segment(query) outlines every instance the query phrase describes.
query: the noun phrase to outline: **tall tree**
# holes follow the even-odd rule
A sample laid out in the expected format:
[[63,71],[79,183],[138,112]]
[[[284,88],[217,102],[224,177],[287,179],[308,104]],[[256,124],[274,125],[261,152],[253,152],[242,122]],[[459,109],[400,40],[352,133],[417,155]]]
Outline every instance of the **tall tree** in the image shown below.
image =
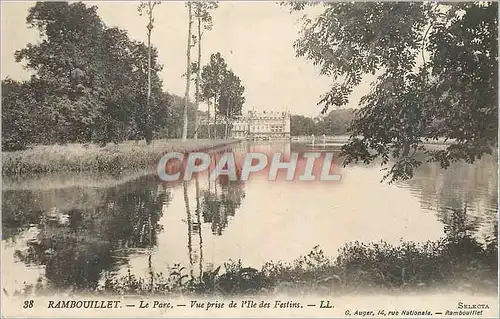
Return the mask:
[[2,82],[2,151],[10,151],[21,150],[25,148],[29,142],[33,142],[31,137],[34,132],[32,131],[33,123],[38,117],[33,117],[29,106],[36,102],[33,90],[29,82],[20,83],[8,78]]
[[[100,90],[104,83],[102,60],[94,58],[101,55],[104,32],[104,26],[96,12],[97,7],[87,7],[83,4],[53,3],[38,2],[29,10],[26,22],[32,27],[37,28],[43,41],[36,44],[29,44],[24,48],[15,52],[15,57],[18,62],[24,61],[27,68],[31,69],[34,73],[30,81],[34,85],[29,85],[37,92],[34,97],[38,102],[30,107],[38,109],[34,112],[38,114],[40,109],[44,109],[44,118],[47,122],[38,121],[42,143],[71,142],[88,139],[92,124],[103,105],[99,100]],[[86,103],[92,101],[96,103]]]
[[188,110],[190,86],[191,78],[190,79],[191,73],[191,51],[192,43],[191,45],[192,37],[192,28],[193,20],[192,7],[193,3],[188,1],[186,5],[188,9],[188,35],[187,44],[186,61],[187,59],[186,66],[186,84],[184,102],[183,121],[183,125],[182,140],[187,140],[188,118]]
[[195,120],[195,126],[194,139],[196,140],[198,136],[198,112],[201,95],[200,94],[201,70],[202,42],[202,38],[203,34],[202,29],[207,30],[211,30],[213,25],[212,18],[210,14],[209,10],[218,8],[218,4],[215,2],[197,1],[199,2],[195,2],[195,16],[197,19],[197,42],[198,52],[196,68],[195,93],[195,101],[196,107]]
[[241,83],[240,78],[234,74],[233,70],[228,70],[225,74],[222,84],[222,88],[221,93],[219,100],[219,106],[218,110],[221,115],[225,118],[225,130],[224,137],[228,138],[230,131],[230,125],[232,125],[232,120],[237,116],[241,115],[243,105],[245,101],[244,95],[244,87]]
[[290,130],[291,136],[308,136],[313,134],[317,135],[317,128],[312,118],[303,116],[304,115],[292,115],[290,121]]
[[[149,48],[141,42],[131,41],[124,30],[106,27],[97,14],[97,7],[87,7],[84,3],[50,2],[37,2],[29,11],[26,23],[39,30],[41,41],[36,44],[30,44],[15,53],[16,60],[25,62],[27,68],[33,71],[33,77],[21,86],[9,86],[13,89],[20,90],[20,94],[2,95],[2,103],[28,107],[33,119],[29,124],[32,138],[28,143],[39,143],[96,142],[104,144],[110,141],[117,142],[126,139],[146,136],[148,121],[144,114],[162,115],[160,111],[169,107],[169,99],[161,99],[155,104],[155,97],[161,97],[161,81],[158,76],[161,67],[157,62],[157,52],[153,47]],[[145,85],[148,77],[148,68],[151,87],[151,107],[149,111],[144,107],[147,93]],[[164,114],[149,125],[149,129],[157,130],[165,118]],[[15,121],[4,121],[2,129],[17,130]],[[21,93],[26,88],[31,94]]]
[[[395,3],[381,2],[376,3],[323,3],[324,9],[315,19],[306,19],[301,37],[295,44],[298,55],[306,57],[321,68],[321,73],[332,77],[335,83],[319,102],[325,111],[331,106],[341,106],[347,104],[352,91],[362,80],[365,74],[377,74],[377,79],[372,85],[372,91],[361,99],[361,106],[350,128],[351,134],[350,141],[341,149],[346,157],[345,163],[363,161],[369,163],[380,157],[383,165],[388,165],[391,157],[394,161],[385,177],[392,181],[412,178],[414,169],[421,164],[414,156],[417,151],[425,153],[427,161],[437,161],[446,169],[452,161],[464,160],[471,163],[497,148],[498,56],[498,2],[436,3]],[[444,138],[451,142],[445,150],[428,149],[425,141]],[[306,3],[286,3],[294,10],[302,10]]]
[[[214,106],[214,130],[213,134],[214,138],[217,138],[217,115],[219,112],[219,106],[218,106],[222,90],[222,85],[228,71],[226,62],[219,52],[214,54],[211,54],[209,63],[203,67],[201,77],[201,90],[202,96],[209,102],[209,108],[211,104]],[[209,117],[211,112],[208,112]],[[210,117],[209,118],[209,124],[210,122]],[[211,99],[212,103],[210,103]]]
[[146,132],[145,136],[147,144],[150,144],[152,139],[151,120],[151,71],[151,36],[153,27],[154,19],[154,8],[162,2],[159,1],[149,1],[145,2],[141,2],[139,6],[138,5],[138,10],[141,16],[145,13],[148,19],[147,29],[147,33],[148,41],[147,39],[148,55],[148,86],[146,104]]
[[[166,114],[161,114],[160,110],[168,106],[168,100],[161,100],[162,84],[157,73],[161,70],[161,66],[157,63],[157,51],[151,47],[151,62],[148,63],[149,48],[143,43],[129,40],[126,32],[117,28],[106,29],[104,43],[106,52],[103,56],[103,63],[108,66],[104,69],[106,84],[101,88],[105,93],[105,108],[102,114],[98,119],[99,137],[105,140],[112,139],[118,140],[144,138],[150,141],[152,130],[161,126],[161,119],[165,119]],[[148,88],[145,84],[148,80],[148,70],[151,70],[150,81],[152,97],[150,105],[146,104]],[[103,125],[108,126],[103,130]],[[160,103],[151,103],[155,101]],[[155,121],[151,121],[153,117]]]

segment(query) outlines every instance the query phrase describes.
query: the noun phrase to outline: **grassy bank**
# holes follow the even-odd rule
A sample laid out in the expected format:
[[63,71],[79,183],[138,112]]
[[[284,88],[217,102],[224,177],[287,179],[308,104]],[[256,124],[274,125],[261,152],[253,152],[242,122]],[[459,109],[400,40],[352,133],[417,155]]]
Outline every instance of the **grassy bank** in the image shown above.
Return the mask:
[[[385,242],[364,243],[350,242],[339,249],[337,256],[333,257],[326,256],[319,247],[315,247],[310,253],[291,262],[268,262],[260,270],[245,266],[240,262],[230,261],[224,264],[205,268],[201,276],[178,264],[161,272],[150,271],[149,276],[141,277],[131,273],[124,275],[106,274],[104,283],[96,288],[74,291],[97,294],[142,295],[204,295],[208,296],[233,295],[305,294],[340,295],[363,293],[404,293],[461,291],[468,293],[496,294],[498,273],[498,236],[494,235],[483,242],[478,241],[467,233],[467,229],[452,227],[447,230],[445,236],[439,240],[424,243],[404,242],[394,246]],[[50,283],[26,286],[19,294],[44,293],[52,293],[59,290]]]
[[137,142],[131,141],[119,144],[110,144],[104,147],[100,147],[96,145],[70,144],[66,145],[36,146],[27,150],[2,153],[2,173],[7,176],[22,175],[38,173],[69,172],[104,172],[116,174],[125,170],[150,168],[162,153],[172,151],[178,151],[182,152],[199,151],[220,147],[238,142],[234,140],[190,140],[186,141],[161,139],[153,141],[150,145],[146,145],[144,141]]
[[139,169],[123,170],[121,174],[117,174],[98,172],[53,172],[50,174],[39,173],[41,174],[31,174],[28,179],[23,175],[17,175],[3,176],[2,181],[2,191],[21,191],[25,190],[36,191],[45,191],[53,189],[84,188],[95,188],[106,189],[124,184],[130,182],[147,175],[151,175],[151,168],[137,168]]
[[307,294],[340,295],[358,293],[402,293],[448,291],[461,291],[471,293],[497,293],[497,244],[492,242],[484,246],[480,245],[468,236],[458,239],[444,238],[438,241],[421,244],[405,243],[395,246],[384,242],[365,244],[357,242],[350,243],[341,248],[337,257],[333,258],[325,256],[320,248],[316,247],[308,254],[290,263],[270,262],[264,265],[261,270],[245,267],[239,262],[231,261],[220,267],[205,272],[201,278],[191,278],[187,269],[178,266],[166,274],[157,273],[148,278],[141,278],[131,274],[120,277],[109,277],[102,289],[106,292],[130,295],[181,294],[210,295]]

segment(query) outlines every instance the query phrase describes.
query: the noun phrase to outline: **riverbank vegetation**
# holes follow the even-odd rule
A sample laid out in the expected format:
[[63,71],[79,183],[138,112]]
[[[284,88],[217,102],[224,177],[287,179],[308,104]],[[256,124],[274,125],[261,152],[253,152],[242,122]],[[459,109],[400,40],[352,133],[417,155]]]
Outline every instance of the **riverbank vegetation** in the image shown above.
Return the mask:
[[109,277],[103,289],[124,294],[150,293],[155,294],[175,293],[214,294],[230,295],[237,294],[284,293],[290,294],[303,293],[336,294],[418,291],[456,290],[472,292],[495,293],[497,288],[497,265],[498,241],[495,235],[482,244],[468,235],[466,230],[449,229],[447,236],[437,241],[429,241],[425,243],[404,242],[398,245],[392,245],[385,242],[369,243],[351,242],[340,248],[335,259],[326,256],[320,248],[316,247],[308,254],[290,263],[278,262],[268,262],[259,270],[247,267],[238,262],[231,262],[204,273],[201,279],[190,278],[188,271],[178,265],[166,278],[162,273],[158,274],[151,280],[137,277],[131,274],[121,277]]
[[[364,293],[430,292],[451,290],[475,293],[496,293],[497,289],[498,244],[497,227],[492,231],[492,235],[480,241],[470,234],[471,227],[465,211],[454,211],[449,224],[445,229],[445,236],[438,240],[421,243],[405,242],[396,245],[385,242],[362,243],[357,241],[348,243],[339,249],[336,257],[326,256],[320,247],[315,247],[310,253],[291,262],[268,262],[260,269],[248,268],[239,261],[230,261],[222,265],[214,265],[203,270],[201,276],[179,264],[160,272],[150,271],[148,276],[142,277],[129,272],[123,276],[108,271],[102,284],[94,289],[77,292],[102,294],[107,293],[127,295],[238,295],[315,293],[334,295]],[[54,292],[49,284],[43,286],[41,279],[38,285],[27,285],[20,294],[38,293]]]
[[[383,162],[389,182],[410,179],[415,171],[422,163],[414,158],[417,151],[425,151],[427,161],[437,161],[444,170],[453,162],[462,160],[470,163],[496,151],[498,138],[498,2],[440,3],[369,3],[283,2],[292,12],[304,10],[307,6],[316,6],[318,14],[304,17],[302,31],[294,46],[298,56],[304,57],[317,66],[322,74],[332,79],[332,86],[321,97],[318,103],[325,113],[329,109],[348,105],[355,88],[364,82],[372,80],[371,87],[361,99],[353,121],[349,127],[350,139],[341,149],[346,158],[344,164],[360,162],[368,163],[380,158]],[[425,143],[440,138],[454,140],[443,150],[427,149]],[[389,161],[390,156],[397,160]]]
[[77,144],[44,146],[40,145],[27,150],[2,153],[2,166],[3,174],[8,176],[40,173],[67,172],[105,172],[117,174],[125,170],[143,169],[152,168],[154,163],[164,153],[170,151],[190,152],[210,149],[236,142],[229,140],[195,140],[186,141],[161,139],[154,140],[148,145],[143,141],[129,141],[117,144],[111,143],[104,147],[93,144]]
[[[308,20],[295,46],[298,55],[312,61],[334,84],[319,100],[323,110],[347,105],[353,89],[365,80],[364,75],[377,77],[356,111],[336,112],[314,122],[299,116],[292,118],[292,131],[319,135],[345,131],[352,135],[342,150],[346,164],[360,162],[386,165],[388,181],[411,179],[416,168],[426,161],[438,162],[443,170],[456,160],[473,163],[498,147],[498,3],[309,3],[287,2],[292,11],[300,11],[309,5],[323,6],[317,17]],[[211,54],[209,63],[202,67],[199,52],[197,63],[191,64],[189,42],[186,54],[186,95],[182,99],[164,90],[159,74],[161,69],[156,48],[131,39],[125,30],[106,26],[97,13],[97,7],[78,2],[38,2],[28,11],[27,24],[38,30],[43,41],[28,45],[14,54],[32,73],[32,78],[21,82],[6,78],[2,83],[2,166],[5,176],[65,171],[118,173],[123,170],[150,167],[166,151],[190,151],[219,146],[229,141],[200,140],[188,143],[164,138],[197,137],[198,103],[204,100],[209,106],[206,117],[225,118],[225,125],[206,133],[209,138],[227,136],[231,119],[242,112],[244,86],[219,53]],[[336,256],[326,256],[319,246],[293,262],[270,261],[258,270],[237,261],[196,269],[178,264],[163,270],[153,269],[150,255],[150,274],[144,277],[134,273],[118,274],[113,270],[126,264],[133,248],[145,253],[156,246],[163,208],[168,200],[167,192],[153,184],[151,188],[138,184],[116,184],[110,194],[83,207],[88,199],[83,192],[75,203],[65,200],[72,227],[62,227],[57,215],[41,207],[29,191],[11,195],[10,212],[2,223],[15,226],[11,238],[22,227],[43,221],[42,236],[27,243],[26,252],[17,249],[15,257],[25,263],[44,267],[45,275],[38,283],[26,285],[21,294],[53,292],[63,289],[92,293],[177,295],[182,294],[223,295],[279,293],[313,293],[332,294],[425,291],[446,289],[497,293],[498,265],[498,232],[482,241],[471,234],[466,211],[455,211],[446,222],[445,237],[424,243],[350,242],[341,247]],[[190,22],[198,21],[198,39],[193,35],[199,49],[203,23],[212,24],[206,8],[188,5]],[[208,197],[204,204],[218,214],[211,220],[215,232],[228,225],[227,218],[220,224],[219,205]],[[452,140],[444,149],[427,147],[426,140]],[[190,85],[194,78],[197,85],[196,104],[189,104]],[[225,209],[226,217],[233,213],[239,201],[226,199]],[[187,210],[188,234],[195,226],[201,229],[201,221],[190,225],[191,213]],[[116,245],[101,238],[102,233],[116,240]],[[64,205],[58,203],[48,207],[56,211]],[[243,192],[235,191],[235,198],[241,200]],[[33,210],[24,209],[20,202],[26,202]],[[190,110],[195,123],[189,126]],[[147,28],[151,36],[151,15]],[[2,197],[9,199],[8,190]]]
[[[97,6],[88,6],[81,2],[38,2],[29,9],[26,23],[37,30],[43,42],[31,43],[15,52],[16,61],[23,64],[31,73],[29,80],[19,81],[8,78],[2,81],[2,152],[29,150],[24,156],[38,160],[38,155],[53,163],[45,165],[36,163],[32,165],[35,171],[52,171],[52,167],[65,166],[74,171],[73,162],[65,163],[76,149],[73,145],[63,150],[56,146],[52,147],[62,152],[60,161],[45,154],[53,152],[43,145],[94,144],[104,148],[90,161],[77,161],[76,165],[98,167],[104,159],[106,169],[113,165],[107,160],[107,156],[121,157],[121,154],[109,155],[111,148],[105,146],[111,142],[117,144],[132,140],[145,140],[148,145],[155,139],[174,138],[196,138],[198,131],[198,118],[205,118],[205,113],[198,110],[200,101],[210,102],[215,116],[220,115],[228,121],[239,114],[244,101],[244,88],[240,80],[227,65],[219,52],[211,55],[223,62],[223,67],[214,69],[213,64],[201,65],[201,37],[204,30],[210,29],[212,22],[209,11],[215,9],[216,5],[194,4],[198,34],[190,36],[198,47],[199,52],[196,65],[191,65],[188,58],[187,74],[182,75],[187,79],[186,96],[182,98],[165,90],[159,74],[163,67],[160,63],[158,51],[151,43],[153,14],[158,15],[158,9],[153,10],[160,2],[146,1],[139,5],[139,13],[147,16],[149,20],[145,22],[148,38],[148,44],[131,39],[126,30],[107,26],[98,14]],[[189,86],[196,81],[196,103],[190,102]],[[16,167],[17,171],[28,169],[21,164],[22,168]],[[7,156],[12,157],[22,156],[18,153]],[[85,159],[92,151],[85,151]],[[7,173],[13,169],[8,164]],[[228,137],[227,133],[217,138]],[[142,152],[150,153],[147,147]],[[187,55],[191,49],[189,45]]]
[[327,135],[325,136],[347,135],[349,125],[354,118],[355,109],[333,109],[326,116],[313,118],[300,115],[292,115],[290,121],[290,132],[291,136],[309,136],[313,135],[318,136]]
[[[96,6],[87,6],[83,3],[49,3],[39,2],[30,8],[26,21],[29,26],[36,28],[44,40],[43,44],[30,44],[15,52],[16,61],[24,63],[34,73],[29,80],[20,82],[9,79],[2,80],[2,170],[5,176],[61,172],[99,172],[117,174],[125,170],[150,168],[159,155],[168,151],[190,151],[217,147],[229,141],[186,141],[172,140],[186,134],[193,136],[196,132],[195,118],[206,114],[197,110],[198,106],[188,101],[189,96],[182,98],[164,91],[159,72],[163,69],[158,60],[158,53],[156,47],[131,39],[125,30],[106,26],[98,15]],[[139,8],[152,8],[147,13],[151,23],[154,2],[140,4]],[[206,80],[206,85],[211,85],[210,80]]]

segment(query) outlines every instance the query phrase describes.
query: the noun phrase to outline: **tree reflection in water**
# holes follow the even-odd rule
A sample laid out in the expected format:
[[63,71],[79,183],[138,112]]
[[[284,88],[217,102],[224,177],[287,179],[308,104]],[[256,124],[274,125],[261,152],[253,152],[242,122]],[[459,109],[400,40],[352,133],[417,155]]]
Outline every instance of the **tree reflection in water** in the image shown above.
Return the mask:
[[55,207],[52,211],[46,212],[38,224],[39,230],[37,237],[29,242],[27,247],[24,251],[16,250],[16,257],[28,264],[45,265],[45,276],[50,288],[59,289],[71,288],[81,290],[92,290],[97,287],[103,271],[116,269],[134,249],[147,249],[157,244],[157,234],[163,229],[158,223],[162,215],[162,207],[170,200],[170,196],[163,187],[159,187],[153,177],[145,178],[105,190],[104,200],[94,207],[86,207],[82,209],[75,208],[65,211]]
[[194,270],[196,264],[197,268],[197,276],[202,276],[203,272],[203,223],[210,223],[211,230],[214,235],[220,236],[228,225],[230,217],[235,216],[236,212],[245,197],[244,182],[229,181],[228,177],[224,175],[219,177],[216,181],[211,181],[209,175],[206,175],[208,188],[204,190],[200,188],[200,175],[194,175],[195,192],[195,200],[196,204],[193,217],[189,199],[187,182],[183,182],[183,191],[186,214],[187,232],[187,243],[191,277],[194,277]]
[[225,175],[218,180],[220,191],[216,182],[214,182],[213,193],[210,188],[201,192],[202,201],[201,208],[204,222],[211,224],[212,233],[215,235],[222,235],[223,230],[227,227],[229,218],[235,216],[236,211],[240,206],[245,197],[244,186],[243,182],[239,181],[229,181]]
[[183,193],[185,205],[186,212],[187,230],[187,243],[189,259],[190,267],[191,265],[190,272],[192,278],[193,276],[193,254],[192,239],[193,233],[192,235],[193,230],[191,218],[191,214],[189,201],[189,197],[187,191],[187,183],[188,182],[184,181],[182,182],[183,188]]
[[442,170],[437,163],[425,163],[415,172],[415,176],[410,180],[399,183],[400,186],[409,188],[420,200],[422,207],[436,212],[439,220],[446,225],[450,224],[454,218],[454,211],[463,211],[467,216],[469,231],[473,233],[478,233],[479,237],[486,236],[493,231],[497,220],[498,202],[498,187],[497,156],[485,156],[474,164],[460,163],[454,163],[446,170]]

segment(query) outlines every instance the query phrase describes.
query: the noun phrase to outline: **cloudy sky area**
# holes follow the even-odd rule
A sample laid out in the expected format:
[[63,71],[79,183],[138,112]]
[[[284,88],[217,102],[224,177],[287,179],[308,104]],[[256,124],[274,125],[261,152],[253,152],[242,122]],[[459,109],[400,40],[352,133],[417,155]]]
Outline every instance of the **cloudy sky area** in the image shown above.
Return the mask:
[[[292,113],[313,116],[318,116],[321,108],[316,106],[321,94],[327,92],[331,82],[329,78],[319,75],[319,70],[304,58],[295,56],[293,43],[299,36],[301,13],[290,14],[287,8],[281,7],[273,2],[220,2],[218,9],[213,12],[214,28],[204,34],[202,64],[206,63],[211,53],[220,52],[228,64],[241,79],[245,87],[246,102],[244,111],[254,108],[258,110],[274,110],[279,111],[287,109]],[[187,10],[183,2],[163,2],[155,11],[155,28],[153,29],[152,42],[159,50],[159,61],[164,66],[161,76],[166,91],[183,96],[185,88],[185,83],[181,76],[185,72],[187,35]],[[15,62],[13,55],[14,51],[39,40],[37,30],[28,28],[25,22],[28,10],[34,4],[29,2],[2,2],[2,78],[25,79],[29,75],[20,64]],[[100,16],[108,26],[116,26],[126,30],[131,38],[146,42],[146,17],[140,17],[137,11],[138,2],[116,2],[84,2],[88,5],[96,5]],[[368,83],[364,83],[361,88],[355,91],[352,101],[347,107],[356,107],[362,92],[366,92]],[[196,49],[191,52],[196,57]]]

